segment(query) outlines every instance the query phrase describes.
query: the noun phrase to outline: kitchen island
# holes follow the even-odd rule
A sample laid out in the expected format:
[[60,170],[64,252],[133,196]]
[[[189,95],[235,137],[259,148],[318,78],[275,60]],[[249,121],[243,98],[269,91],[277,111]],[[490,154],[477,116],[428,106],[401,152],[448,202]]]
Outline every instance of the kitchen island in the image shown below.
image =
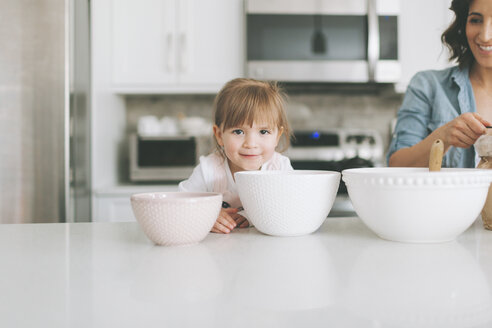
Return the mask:
[[228,235],[210,234],[200,243],[192,246],[166,247],[153,246],[136,223],[92,223],[0,225],[0,327],[492,327],[492,231],[483,230],[480,219],[455,241],[441,244],[405,244],[378,239],[357,217],[347,218],[328,218],[317,232],[303,237],[273,237],[261,234],[254,228],[237,230]]

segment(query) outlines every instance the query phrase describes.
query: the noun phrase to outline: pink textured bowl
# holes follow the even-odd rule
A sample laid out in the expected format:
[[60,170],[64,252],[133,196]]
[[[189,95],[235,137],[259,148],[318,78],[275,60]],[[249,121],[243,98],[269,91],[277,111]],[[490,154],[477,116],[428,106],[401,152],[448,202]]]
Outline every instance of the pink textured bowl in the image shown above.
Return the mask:
[[214,225],[220,211],[222,202],[222,195],[218,193],[206,192],[202,193],[182,192],[157,192],[153,193],[145,193],[132,195],[131,200],[132,208],[136,218],[145,233],[149,239],[158,245],[180,245],[197,243],[204,239]]

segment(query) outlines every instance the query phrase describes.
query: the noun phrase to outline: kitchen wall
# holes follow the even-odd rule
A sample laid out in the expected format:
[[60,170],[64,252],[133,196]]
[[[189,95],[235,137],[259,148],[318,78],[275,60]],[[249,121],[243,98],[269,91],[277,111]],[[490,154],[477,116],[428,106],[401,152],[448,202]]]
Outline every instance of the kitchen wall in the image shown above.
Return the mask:
[[[385,151],[390,141],[390,131],[391,121],[395,117],[402,100],[403,95],[394,92],[394,88],[390,85],[384,86],[372,86],[368,85],[358,86],[302,86],[288,85],[284,87],[289,97],[288,113],[290,122],[294,129],[348,128],[356,128],[373,129],[379,132],[383,138]],[[182,114],[189,116],[200,116],[212,120],[212,106],[215,95],[155,95],[151,96],[135,95],[125,96],[127,120],[127,128],[128,132],[136,131],[138,118],[144,115],[154,115],[158,117],[169,116],[178,116]]]

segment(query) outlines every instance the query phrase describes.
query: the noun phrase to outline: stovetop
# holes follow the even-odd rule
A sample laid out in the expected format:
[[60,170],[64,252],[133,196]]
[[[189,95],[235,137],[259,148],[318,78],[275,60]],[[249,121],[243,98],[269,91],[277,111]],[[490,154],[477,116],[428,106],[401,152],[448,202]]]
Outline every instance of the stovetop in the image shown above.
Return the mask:
[[[377,131],[366,129],[327,129],[325,130],[302,130],[294,131],[295,138],[292,140],[291,147],[286,151],[285,155],[289,157],[292,165],[294,169],[305,170],[327,170],[340,172],[346,169],[353,168],[383,166],[384,148],[381,136]],[[341,180],[338,195],[346,195],[347,192],[345,184]]]
[[328,129],[324,130],[302,130],[294,131],[294,137],[286,154],[291,160],[298,161],[346,161],[355,158],[359,158],[370,161],[374,164],[382,164],[384,153],[383,143],[380,135],[377,131],[366,129]]

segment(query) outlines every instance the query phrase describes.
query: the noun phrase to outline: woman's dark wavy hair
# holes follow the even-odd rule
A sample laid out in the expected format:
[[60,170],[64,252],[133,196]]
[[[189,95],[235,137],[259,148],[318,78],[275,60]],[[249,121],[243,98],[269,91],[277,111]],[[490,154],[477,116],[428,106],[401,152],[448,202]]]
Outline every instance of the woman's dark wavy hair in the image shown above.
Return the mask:
[[455,19],[442,35],[441,38],[442,43],[450,49],[450,55],[449,60],[451,61],[456,59],[460,68],[469,67],[474,61],[474,57],[469,46],[466,35],[466,26],[470,5],[473,0],[453,0],[450,8],[455,14]]

